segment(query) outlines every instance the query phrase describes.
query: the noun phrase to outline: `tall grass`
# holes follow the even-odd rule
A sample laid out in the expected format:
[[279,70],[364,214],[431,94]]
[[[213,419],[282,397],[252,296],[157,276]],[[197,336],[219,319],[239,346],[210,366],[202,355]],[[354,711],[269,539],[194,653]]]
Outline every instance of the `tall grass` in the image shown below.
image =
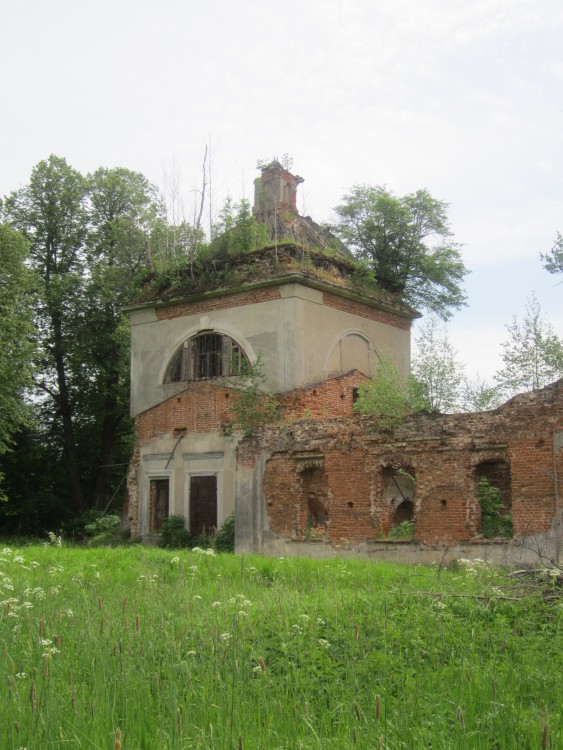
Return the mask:
[[345,561],[246,558],[195,551],[172,552],[148,548],[89,549],[31,547],[0,552],[0,655],[4,679],[0,680],[0,748],[90,748],[114,750],[186,750],[400,748],[491,750],[563,747],[562,704],[562,607],[533,595],[517,600],[503,574],[475,564],[451,570]]

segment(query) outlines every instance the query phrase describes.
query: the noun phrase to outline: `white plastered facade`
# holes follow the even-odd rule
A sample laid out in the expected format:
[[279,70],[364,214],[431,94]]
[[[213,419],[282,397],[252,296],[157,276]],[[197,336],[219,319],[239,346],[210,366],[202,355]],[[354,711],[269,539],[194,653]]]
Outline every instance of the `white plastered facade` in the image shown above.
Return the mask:
[[[323,304],[323,290],[295,282],[279,285],[279,298],[160,320],[153,306],[130,310],[132,343],[131,366],[131,412],[134,417],[178,394],[189,386],[186,382],[165,383],[165,373],[174,354],[184,341],[203,330],[225,334],[239,343],[252,364],[260,358],[267,388],[273,392],[286,393],[356,369],[371,377],[381,355],[390,355],[402,375],[407,376],[410,362],[410,330]],[[149,500],[151,479],[169,479],[169,513],[190,517],[190,476],[217,476],[217,522],[219,526],[235,511],[235,439],[216,432],[196,432],[176,437],[171,429],[140,445],[138,534],[149,535]]]

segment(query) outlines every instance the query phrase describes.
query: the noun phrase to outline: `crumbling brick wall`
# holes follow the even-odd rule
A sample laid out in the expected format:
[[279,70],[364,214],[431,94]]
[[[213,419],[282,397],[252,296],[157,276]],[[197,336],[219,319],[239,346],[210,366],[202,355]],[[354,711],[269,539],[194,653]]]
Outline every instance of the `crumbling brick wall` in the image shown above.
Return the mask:
[[403,467],[415,475],[414,505],[416,522],[416,539],[427,544],[449,545],[479,537],[480,511],[477,495],[478,480],[486,464],[508,467],[502,478],[505,493],[511,491],[505,503],[512,506],[515,537],[547,532],[552,524],[557,506],[557,487],[563,467],[563,449],[554,450],[554,436],[563,432],[563,380],[542,390],[517,396],[499,409],[488,413],[451,415],[414,415],[393,432],[379,432],[375,419],[363,417],[300,421],[294,424],[267,428],[239,449],[247,463],[252,452],[264,451],[267,456],[263,479],[263,495],[271,531],[287,539],[305,537],[307,520],[306,490],[303,480],[303,464],[312,461],[323,467],[329,500],[329,538],[333,545],[356,544],[389,533],[393,510],[383,490],[385,470]]
[[159,436],[179,430],[184,430],[190,432],[210,432],[220,430],[229,417],[229,400],[235,397],[232,389],[215,385],[205,381],[192,381],[185,390],[140,414],[136,420],[137,445],[144,445],[147,441]]

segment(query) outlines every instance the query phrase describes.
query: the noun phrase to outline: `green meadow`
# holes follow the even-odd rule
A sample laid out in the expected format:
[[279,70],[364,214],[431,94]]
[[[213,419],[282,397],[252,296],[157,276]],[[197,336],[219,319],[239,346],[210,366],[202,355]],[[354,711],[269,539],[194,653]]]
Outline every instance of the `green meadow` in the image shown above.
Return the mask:
[[450,569],[337,560],[281,559],[219,555],[207,550],[171,551],[140,546],[88,549],[52,546],[6,547],[0,554],[0,747],[4,750],[60,748],[114,750],[304,750],[329,749],[519,750],[563,747],[563,599],[546,597],[541,585],[526,583],[479,563],[462,563]]

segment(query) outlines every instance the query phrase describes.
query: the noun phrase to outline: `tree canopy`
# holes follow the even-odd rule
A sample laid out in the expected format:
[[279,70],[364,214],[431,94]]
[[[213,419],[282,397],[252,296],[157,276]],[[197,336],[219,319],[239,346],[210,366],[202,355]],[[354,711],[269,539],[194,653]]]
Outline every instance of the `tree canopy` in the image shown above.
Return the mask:
[[466,295],[462,288],[463,279],[468,272],[462,261],[459,244],[455,242],[447,220],[447,204],[434,198],[425,189],[399,198],[382,186],[359,185],[354,187],[335,210],[339,220],[335,229],[378,282],[383,289],[399,296],[410,305],[433,312],[447,320],[454,310],[466,305]]
[[521,324],[515,315],[511,323],[506,326],[509,334],[507,339],[502,345],[502,359],[505,366],[495,375],[495,379],[506,396],[510,396],[523,391],[536,390],[545,386],[563,376],[563,340],[554,332],[553,327],[542,319],[541,306],[533,294],[527,302],[525,315]]
[[464,366],[458,359],[457,351],[449,341],[445,327],[441,327],[436,316],[431,315],[419,328],[416,340],[416,352],[412,362],[412,375],[421,383],[424,396],[427,407],[430,411],[443,413],[452,412],[458,409],[460,405],[460,391],[464,378]]
[[540,256],[543,262],[544,267],[550,274],[559,274],[563,273],[563,235],[558,232],[551,250],[547,253],[541,253]]
[[12,443],[14,433],[20,426],[28,421],[30,414],[22,399],[23,390],[31,385],[31,360],[34,344],[34,330],[32,324],[32,314],[31,299],[33,275],[24,263],[28,247],[22,235],[5,225],[0,224],[0,317],[2,322],[0,328],[0,454],[5,453]]
[[[151,234],[161,216],[157,192],[142,175],[125,169],[101,169],[84,177],[61,157],[51,156],[34,167],[28,185],[10,195],[5,202],[5,217],[25,238],[28,252],[26,261],[35,278],[34,313],[37,346],[34,366],[33,403],[40,440],[25,432],[18,439],[27,451],[14,451],[13,472],[28,473],[33,469],[25,466],[26,456],[37,455],[39,444],[49,456],[49,470],[69,480],[66,489],[57,481],[45,483],[45,496],[66,495],[67,512],[75,514],[93,506],[102,509],[109,505],[124,477],[132,440],[132,428],[128,413],[129,381],[129,329],[121,308],[130,297],[137,273],[146,272],[150,257]],[[22,509],[28,499],[21,497]]]

